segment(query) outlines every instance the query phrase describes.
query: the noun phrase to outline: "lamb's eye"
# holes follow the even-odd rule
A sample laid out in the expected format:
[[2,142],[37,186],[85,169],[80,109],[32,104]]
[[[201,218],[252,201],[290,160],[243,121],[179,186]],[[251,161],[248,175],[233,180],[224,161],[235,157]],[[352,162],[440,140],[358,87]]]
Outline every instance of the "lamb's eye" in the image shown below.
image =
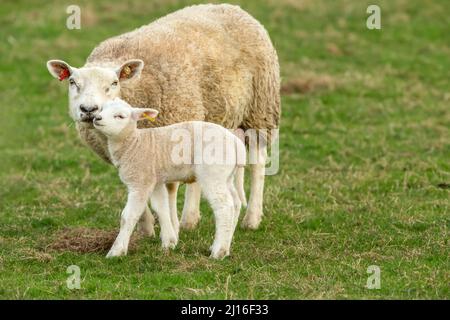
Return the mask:
[[73,79],[69,79],[69,84],[72,85],[76,85],[75,81]]
[[117,114],[113,117],[116,119],[124,119],[125,117],[124,116],[120,114]]
[[113,85],[113,87],[118,85],[118,81],[114,81],[111,85],[112,87]]

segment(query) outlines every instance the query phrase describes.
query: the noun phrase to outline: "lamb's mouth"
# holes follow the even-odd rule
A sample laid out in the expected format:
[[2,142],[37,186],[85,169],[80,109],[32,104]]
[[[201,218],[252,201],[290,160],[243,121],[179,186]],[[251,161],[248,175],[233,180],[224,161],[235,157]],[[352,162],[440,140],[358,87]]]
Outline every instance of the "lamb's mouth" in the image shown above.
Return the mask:
[[96,127],[105,126],[101,124],[100,124],[94,120],[93,123],[95,128]]

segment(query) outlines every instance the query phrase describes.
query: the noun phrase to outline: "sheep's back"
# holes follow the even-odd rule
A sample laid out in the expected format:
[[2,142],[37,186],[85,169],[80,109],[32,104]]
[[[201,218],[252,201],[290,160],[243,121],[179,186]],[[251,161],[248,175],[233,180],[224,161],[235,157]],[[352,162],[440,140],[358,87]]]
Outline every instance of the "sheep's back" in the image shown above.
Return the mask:
[[133,31],[105,40],[95,48],[87,60],[88,65],[118,66],[129,59],[140,58],[146,64],[140,78],[122,86],[122,97],[132,105],[160,109],[160,115],[155,123],[146,122],[144,126],[160,126],[188,120],[204,120],[220,124],[229,128],[237,128],[251,110],[251,105],[255,95],[253,83],[261,70],[270,68],[273,63],[278,64],[275,51],[265,30],[257,21],[239,7],[230,5],[196,5],[177,11]]

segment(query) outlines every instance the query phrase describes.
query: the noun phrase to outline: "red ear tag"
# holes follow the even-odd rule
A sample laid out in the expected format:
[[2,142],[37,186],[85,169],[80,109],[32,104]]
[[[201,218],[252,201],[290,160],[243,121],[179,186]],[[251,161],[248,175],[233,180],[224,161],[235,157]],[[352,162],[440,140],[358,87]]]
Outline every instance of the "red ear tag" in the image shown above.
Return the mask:
[[59,80],[61,81],[69,77],[70,75],[69,71],[67,70],[69,69],[65,69],[61,70],[61,71],[59,75]]

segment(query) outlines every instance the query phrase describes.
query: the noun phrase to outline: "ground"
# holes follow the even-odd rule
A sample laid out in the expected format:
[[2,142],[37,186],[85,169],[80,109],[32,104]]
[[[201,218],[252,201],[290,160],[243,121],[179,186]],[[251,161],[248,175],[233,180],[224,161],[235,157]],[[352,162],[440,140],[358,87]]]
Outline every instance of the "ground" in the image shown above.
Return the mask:
[[[282,70],[283,86],[279,174],[267,178],[264,207],[265,214],[261,227],[256,231],[237,230],[230,258],[216,262],[207,257],[214,230],[212,214],[206,203],[202,203],[202,219],[198,230],[182,232],[178,247],[172,252],[164,253],[157,238],[139,238],[135,249],[126,257],[107,261],[102,252],[82,253],[49,249],[48,244],[65,228],[117,230],[126,192],[115,171],[82,145],[68,114],[66,85],[52,78],[45,67],[47,59],[59,58],[79,67],[96,44],[110,36],[130,30],[190,3],[186,1],[81,1],[82,30],[69,30],[65,27],[67,3],[59,1],[2,1],[0,8],[0,71],[0,164],[0,298],[53,299],[65,298],[212,299],[325,299],[432,298],[449,299],[449,273],[450,103],[449,81],[450,49],[448,33],[450,1],[376,1],[381,9],[381,30],[366,29],[366,7],[374,1],[253,0],[237,2],[266,26],[278,51]],[[81,289],[68,290],[66,268],[71,265],[80,266]],[[381,289],[367,289],[367,267],[377,265],[381,272]],[[184,199],[180,195],[179,210]]]

